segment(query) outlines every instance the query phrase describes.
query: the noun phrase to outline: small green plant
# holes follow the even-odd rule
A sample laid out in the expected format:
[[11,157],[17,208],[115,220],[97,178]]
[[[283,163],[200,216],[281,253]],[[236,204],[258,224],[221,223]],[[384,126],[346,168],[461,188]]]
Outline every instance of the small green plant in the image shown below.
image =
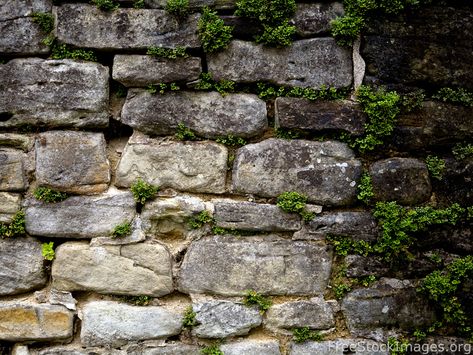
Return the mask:
[[34,12],[32,15],[33,21],[38,24],[38,25],[43,33],[48,34],[54,29],[54,16],[50,13],[38,12]]
[[407,354],[407,349],[408,351],[409,344],[408,340],[403,339],[399,340],[393,337],[389,337],[391,338],[388,338],[388,348],[390,352],[391,355],[403,355]]
[[44,259],[50,261],[54,260],[55,256],[54,246],[54,242],[50,242],[48,243],[42,243],[42,255]]
[[347,283],[343,282],[335,282],[333,286],[332,286],[334,293],[335,297],[339,300],[343,298],[346,294],[352,290],[351,286]]
[[336,19],[332,21],[331,26],[331,30],[332,36],[336,39],[338,44],[345,47],[351,46],[360,34],[360,33],[365,26],[365,21],[363,17],[357,15],[351,14],[347,14],[344,16]]
[[185,58],[189,57],[189,55],[186,51],[186,48],[182,47],[177,47],[172,49],[168,48],[156,47],[149,47],[146,54],[149,55],[156,57],[166,58],[170,59]]
[[360,286],[368,287],[372,285],[373,283],[377,281],[377,277],[374,275],[367,275],[369,276],[360,277],[355,280],[357,284],[362,285]]
[[189,0],[167,0],[166,7],[165,6],[166,11],[175,16],[179,18],[184,18],[189,12]]
[[204,355],[224,355],[223,351],[220,350],[218,344],[212,344],[201,349],[201,354]]
[[284,192],[278,196],[277,201],[277,206],[281,208],[283,211],[291,213],[297,213],[306,221],[310,221],[315,217],[314,213],[307,211],[306,206],[307,201],[307,197],[297,192]]
[[179,123],[177,127],[176,133],[175,136],[178,140],[185,141],[193,141],[198,140],[198,138],[196,134],[182,123]]
[[416,341],[423,341],[427,336],[426,332],[423,331],[419,329],[416,329],[413,333],[413,337],[414,337]]
[[340,256],[346,256],[350,253],[355,253],[361,255],[367,256],[369,253],[373,252],[373,247],[369,242],[362,240],[353,240],[347,237],[329,234],[326,238],[334,247],[336,254]]
[[372,184],[372,180],[371,177],[368,172],[364,172],[360,178],[360,182],[357,189],[358,193],[357,194],[357,199],[361,201],[366,204],[369,204],[374,195]]
[[213,222],[213,218],[208,210],[204,210],[202,211],[196,215],[195,215],[188,219],[188,224],[189,228],[194,229],[202,228],[205,224]]
[[473,106],[473,92],[470,92],[462,88],[454,89],[446,87],[441,89],[435,94],[432,97],[432,98],[446,102],[464,106],[469,107]]
[[97,61],[97,57],[92,50],[76,49],[71,48],[65,44],[59,44],[54,40],[51,45],[51,59],[71,59],[91,61]]
[[261,314],[263,314],[272,306],[272,302],[269,298],[265,297],[257,292],[255,291],[251,290],[247,291],[245,296],[243,302],[246,306],[251,306],[256,305],[259,309]]
[[310,330],[309,327],[303,327],[301,328],[295,328],[292,330],[293,334],[293,341],[296,343],[302,343],[310,340],[311,341],[322,341],[323,339],[323,335],[319,332]]
[[291,97],[304,98],[312,101],[317,100],[337,100],[346,98],[348,91],[347,89],[337,89],[333,87],[327,87],[323,84],[320,89],[316,89],[308,87],[291,87],[279,86],[260,82],[256,84],[256,93],[262,100],[270,100],[279,97]]
[[4,223],[0,223],[0,237],[5,238],[21,236],[25,235],[26,232],[25,227],[25,214],[23,210],[18,210],[9,224]]
[[208,7],[204,7],[203,10],[202,15],[198,22],[198,34],[203,48],[206,53],[212,53],[226,49],[232,38],[233,27],[225,25],[223,20],[217,15],[217,12],[213,11]]
[[139,306],[146,306],[151,302],[152,298],[153,297],[142,295],[138,296],[120,296],[119,299],[124,302],[134,305]]
[[129,222],[125,222],[115,226],[115,227],[111,233],[111,237],[114,238],[122,238],[126,237],[130,235],[132,231],[131,225]]
[[277,26],[263,25],[263,34],[255,36],[256,43],[262,43],[269,46],[276,47],[286,47],[292,45],[293,38],[296,33],[296,27],[289,24],[287,19]]
[[217,81],[213,80],[211,73],[201,73],[199,78],[199,82],[195,85],[195,89],[197,90],[210,91],[214,90],[218,92],[223,96],[224,96],[228,93],[234,92],[236,83],[233,81],[227,80],[223,80]]
[[280,128],[280,127],[275,129],[275,136],[278,138],[289,140],[293,139],[297,139],[301,138],[301,134],[299,132],[290,130],[288,129]]
[[413,112],[419,110],[422,106],[423,100],[424,100],[426,96],[424,90],[419,90],[413,91],[403,95],[400,98],[401,111],[404,113],[408,113]]
[[91,4],[95,5],[98,8],[102,10],[109,11],[113,11],[119,8],[120,5],[114,1],[112,0],[91,0]]
[[218,143],[224,144],[224,145],[232,147],[237,147],[245,145],[247,143],[245,139],[229,134],[229,135],[217,138],[216,141]]
[[177,84],[173,82],[174,83],[164,83],[152,84],[148,85],[146,89],[150,94],[154,94],[158,93],[162,95],[170,91],[178,91],[181,89],[180,88]]
[[140,178],[138,178],[131,186],[131,190],[134,197],[135,201],[143,205],[149,200],[154,198],[158,192],[159,188],[148,183],[144,181]]
[[463,160],[469,157],[473,156],[473,144],[459,143],[452,148],[452,152],[456,160]]
[[193,310],[192,306],[188,306],[190,307],[187,307],[184,313],[183,320],[183,327],[186,328],[191,328],[197,325],[196,317],[196,313]]
[[134,0],[133,4],[133,8],[137,9],[141,9],[145,7],[145,5],[144,0]]
[[70,196],[66,193],[56,191],[46,187],[37,187],[33,193],[33,196],[38,200],[48,203],[55,203],[63,201],[69,197]]
[[428,170],[432,178],[434,178],[438,180],[442,180],[445,169],[445,160],[442,159],[436,156],[434,156],[430,155],[426,157],[425,162]]

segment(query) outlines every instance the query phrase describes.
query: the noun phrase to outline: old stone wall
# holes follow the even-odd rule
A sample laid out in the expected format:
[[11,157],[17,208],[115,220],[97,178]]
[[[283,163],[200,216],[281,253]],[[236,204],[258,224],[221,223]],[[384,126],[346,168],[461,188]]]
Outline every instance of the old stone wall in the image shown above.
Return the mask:
[[[407,256],[386,260],[386,255],[340,248],[336,237],[367,243],[378,242],[386,230],[373,212],[377,201],[396,201],[401,208],[420,206],[446,208],[456,202],[463,208],[473,205],[473,158],[455,159],[451,147],[473,142],[473,108],[432,98],[432,93],[445,86],[473,89],[473,10],[469,3],[435,4],[388,19],[376,19],[362,35],[361,46],[340,47],[330,35],[330,21],[343,14],[343,5],[337,2],[299,3],[292,21],[297,27],[296,40],[288,47],[272,48],[251,41],[252,23],[233,15],[234,1],[190,1],[192,13],[181,19],[166,12],[164,1],[146,0],[141,10],[124,0],[111,12],[82,1],[0,0],[0,222],[5,230],[24,211],[25,233],[11,237],[6,231],[0,240],[0,353],[21,355],[138,354],[199,354],[215,345],[226,355],[272,355],[345,354],[343,347],[358,345],[357,354],[389,354],[382,346],[390,339],[412,339],[413,332],[426,329],[439,319],[438,310],[418,289],[424,277],[455,258],[473,255],[472,222],[468,219],[415,230]],[[363,137],[369,118],[354,95],[361,81],[406,94],[422,88],[426,95],[416,110],[399,114],[393,132],[374,151],[363,153],[340,137]],[[210,54],[203,52],[197,31],[203,5],[214,6],[226,23],[234,25],[234,38],[225,50]],[[257,83],[322,90],[329,87],[347,91],[343,99],[337,100],[257,96]],[[72,49],[94,50],[97,60],[52,59],[51,45],[43,41],[48,36]],[[306,195],[305,218],[278,208],[277,197],[287,191]],[[467,335],[446,328],[421,339],[426,344],[467,345]],[[197,89],[201,72],[211,73],[214,81],[231,80],[237,86],[228,93]],[[140,179],[159,188],[156,197],[139,204],[130,189]],[[158,58],[145,53],[149,47],[185,48],[190,56],[183,58]],[[40,186],[69,195],[60,202],[44,202],[33,196]],[[434,178],[425,161],[432,154],[445,162],[441,180]],[[49,35],[38,23],[36,13],[53,14],[55,27]],[[370,176],[372,200],[366,205],[358,197],[365,176]],[[152,93],[148,86],[176,82],[181,89]],[[250,291],[272,303],[270,307],[247,304]],[[198,140],[179,140],[175,134],[185,126]],[[293,330],[312,332],[307,341],[298,342],[293,339]],[[125,237],[112,236],[117,226],[125,224],[132,229]],[[45,260],[45,243],[53,242],[54,260]],[[471,283],[463,293],[471,301]],[[462,349],[443,354],[463,354]]]

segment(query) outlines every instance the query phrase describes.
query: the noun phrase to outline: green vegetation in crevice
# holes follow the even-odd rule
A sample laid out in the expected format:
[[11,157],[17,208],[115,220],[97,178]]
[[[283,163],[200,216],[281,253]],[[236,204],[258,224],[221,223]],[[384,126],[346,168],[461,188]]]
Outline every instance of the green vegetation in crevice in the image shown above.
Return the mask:
[[144,0],[134,0],[133,3],[133,8],[138,9],[143,9],[145,6]]
[[183,123],[179,123],[177,127],[175,135],[176,139],[183,141],[194,141],[199,140],[199,138],[190,128],[186,127]]
[[293,336],[292,340],[296,343],[303,343],[307,341],[323,341],[323,336],[320,332],[311,330],[306,326],[307,327],[295,328],[292,330]]
[[316,89],[308,87],[296,87],[298,86],[291,87],[274,85],[266,83],[257,83],[255,93],[263,100],[270,100],[279,97],[287,97],[304,98],[312,101],[319,100],[334,100],[345,99],[349,92],[349,88],[343,88],[337,89],[333,87],[329,87],[322,85],[320,89]]
[[226,136],[217,137],[216,140],[217,143],[223,144],[230,147],[238,147],[243,146],[247,143],[245,139],[241,137],[238,137],[231,134],[230,134]]
[[237,89],[235,88],[236,84],[234,81],[226,80],[215,81],[212,77],[212,73],[201,73],[199,77],[199,81],[197,83],[194,87],[196,90],[209,91],[216,91],[224,96],[228,93],[233,93]]
[[452,148],[452,152],[456,160],[463,160],[465,159],[473,156],[473,144],[469,143],[458,143]]
[[81,60],[92,61],[96,62],[98,60],[96,55],[94,51],[90,50],[80,49],[74,49],[69,46],[65,44],[59,44],[56,39],[53,39],[50,44],[51,52],[51,56],[50,54],[51,59],[70,59]]
[[445,172],[445,160],[435,156],[430,155],[426,157],[425,162],[428,170],[431,177],[436,179],[438,180],[442,180],[444,172]]
[[186,51],[186,48],[182,47],[170,48],[166,48],[153,46],[148,48],[146,54],[152,56],[160,58],[166,58],[170,59],[185,58],[189,57],[189,55]]
[[55,203],[60,202],[66,200],[69,196],[67,193],[56,191],[46,187],[37,187],[33,193],[33,195],[37,200],[42,201],[48,203]]
[[44,259],[45,260],[50,261],[54,260],[55,256],[54,246],[54,242],[50,242],[46,243],[42,243],[42,255]]
[[247,290],[245,296],[243,300],[244,305],[249,306],[257,306],[261,314],[264,314],[272,305],[272,301],[268,298],[255,291],[251,290]]
[[151,302],[152,298],[153,297],[143,295],[140,295],[136,296],[121,296],[117,297],[123,302],[137,306],[146,306]]
[[374,196],[371,177],[369,173],[365,171],[361,176],[360,181],[357,188],[357,199],[368,205],[371,201]]
[[10,223],[0,223],[0,238],[5,238],[22,236],[26,234],[25,225],[25,214],[23,210],[18,210],[12,218]]
[[400,96],[400,104],[401,112],[405,114],[417,111],[421,108],[424,100],[426,96],[424,90],[420,89],[401,95]]
[[166,11],[171,14],[177,17],[178,18],[184,18],[188,15],[189,11],[189,0],[167,0],[165,8]]
[[388,340],[388,346],[390,353],[390,355],[406,355],[409,347],[409,342],[407,339],[401,338],[389,337]]
[[282,139],[290,140],[293,139],[297,139],[301,138],[301,133],[297,131],[278,127],[278,128],[275,129],[275,137]]
[[113,11],[119,8],[120,4],[112,0],[91,0],[90,3],[94,5],[101,10],[108,11]]
[[174,82],[170,83],[165,83],[151,84],[146,87],[146,89],[149,93],[153,95],[158,93],[162,95],[166,93],[167,92],[179,91],[180,90],[180,86]]
[[207,53],[213,53],[226,49],[232,38],[233,27],[225,25],[223,20],[218,16],[217,12],[213,11],[208,7],[203,7],[202,14],[198,22],[198,35],[204,51]]
[[187,223],[190,229],[197,229],[202,228],[205,224],[212,223],[213,223],[214,220],[212,216],[209,211],[205,210],[203,210],[197,214],[193,216],[192,216],[188,219]]
[[111,233],[111,237],[115,239],[116,238],[124,238],[130,235],[132,231],[131,224],[130,222],[124,222],[114,227],[113,231]]
[[39,12],[34,12],[32,15],[33,21],[38,24],[38,25],[43,33],[48,34],[53,31],[54,27],[54,17],[51,13]]
[[304,221],[311,221],[315,216],[315,214],[307,210],[306,206],[308,198],[302,194],[293,191],[291,192],[285,192],[281,194],[277,197],[277,206],[286,212],[291,213],[296,213],[300,215]]
[[196,313],[193,310],[192,306],[188,306],[185,310],[183,317],[183,323],[182,321],[183,327],[184,328],[190,329],[193,327],[197,325],[196,317]]
[[473,107],[473,92],[470,92],[462,88],[453,89],[448,87],[444,87],[437,91],[432,97],[437,100],[463,106],[469,107]]
[[348,280],[346,276],[347,271],[347,267],[345,262],[336,262],[341,258],[336,254],[335,259],[333,264],[334,266],[332,270],[332,279],[330,282],[330,289],[332,290],[333,294],[337,300],[342,299],[346,294],[352,290],[351,284]]
[[220,350],[220,346],[219,343],[217,343],[215,344],[209,345],[201,349],[201,351],[200,351],[202,355],[224,355],[223,351]]
[[139,177],[131,186],[131,191],[136,202],[143,205],[149,200],[153,199],[156,195],[159,189],[159,187],[150,184],[144,181]]

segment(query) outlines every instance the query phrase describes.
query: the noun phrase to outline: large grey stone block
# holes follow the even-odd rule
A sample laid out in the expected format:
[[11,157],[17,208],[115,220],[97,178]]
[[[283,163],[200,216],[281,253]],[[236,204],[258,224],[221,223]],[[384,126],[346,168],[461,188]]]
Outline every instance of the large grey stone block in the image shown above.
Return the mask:
[[250,42],[236,40],[231,42],[228,48],[221,52],[208,56],[208,68],[215,80],[225,79],[240,82],[250,82],[267,81],[273,84],[295,86],[319,88],[323,85],[334,87],[346,87],[352,84],[352,69],[351,52],[338,46],[332,38],[315,38],[304,40],[296,41],[289,47],[282,49],[272,48]]
[[316,142],[304,140],[288,140],[271,138],[255,144],[247,145],[237,151],[233,171],[233,188],[235,192],[254,194],[267,197],[275,197],[286,191],[296,191],[307,196],[309,201],[324,205],[346,205],[354,202],[356,195],[356,185],[362,171],[361,162],[355,158],[354,153],[346,144],[334,141]]
[[244,355],[248,354],[269,355],[280,355],[279,342],[276,340],[248,340],[246,339],[241,341],[224,344],[220,346],[221,351],[226,355]]
[[145,343],[143,346],[137,345],[132,345],[127,348],[127,355],[202,355],[201,350],[202,348],[196,345],[192,345],[181,343],[177,343],[165,342],[167,343],[160,346],[147,345]]
[[27,188],[28,182],[25,169],[26,165],[26,155],[21,151],[14,149],[0,147],[0,191],[23,191]]

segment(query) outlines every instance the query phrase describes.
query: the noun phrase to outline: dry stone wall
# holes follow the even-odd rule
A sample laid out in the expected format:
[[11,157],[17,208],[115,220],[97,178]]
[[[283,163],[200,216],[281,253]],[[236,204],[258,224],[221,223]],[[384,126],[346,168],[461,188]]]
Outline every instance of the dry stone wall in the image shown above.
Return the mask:
[[[221,350],[212,355],[342,355],[351,346],[358,346],[352,354],[388,354],[387,340],[408,338],[414,331],[430,327],[438,318],[438,310],[418,289],[422,279],[440,265],[473,254],[472,219],[420,231],[409,249],[409,258],[387,262],[382,254],[341,250],[333,239],[342,236],[362,245],[380,240],[385,230],[373,213],[375,201],[396,201],[405,208],[424,205],[443,207],[455,202],[465,207],[473,205],[473,157],[456,160],[451,150],[457,143],[467,144],[473,140],[473,108],[433,99],[431,94],[412,112],[401,112],[392,133],[375,152],[362,153],[340,137],[362,138],[371,119],[356,99],[354,78],[359,77],[360,57],[366,61],[365,84],[383,84],[404,94],[421,88],[429,93],[443,86],[457,86],[472,90],[473,8],[459,0],[448,6],[436,3],[388,20],[375,19],[361,38],[361,50],[339,46],[330,35],[330,22],[345,12],[340,2],[298,3],[292,22],[296,27],[295,41],[286,48],[268,47],[249,40],[255,30],[254,21],[232,15],[236,3],[228,0],[190,1],[191,13],[182,19],[167,13],[165,0],[145,0],[141,9],[133,8],[131,1],[121,0],[119,9],[107,12],[81,0],[1,0],[0,7],[0,233],[0,354],[31,355],[72,355],[103,354],[126,355],[199,354],[213,344]],[[210,54],[203,52],[197,27],[204,5],[214,6],[225,23],[233,25],[234,38],[225,50]],[[257,96],[257,83],[316,89],[335,88],[349,93],[339,100]],[[64,44],[73,49],[95,50],[97,61],[52,58],[51,48],[44,41],[48,36],[37,21],[38,12],[53,15],[55,44]],[[286,212],[277,205],[278,195],[293,191],[306,195],[305,215]],[[215,81],[233,80],[237,88],[231,93],[198,90],[201,74],[209,72]],[[157,195],[145,203],[137,202],[130,189],[140,179],[159,188]],[[443,335],[428,334],[423,343],[469,345],[465,335],[447,332]],[[146,54],[148,47],[185,48],[190,56],[183,58],[161,58]],[[445,161],[442,180],[435,179],[425,159],[429,155],[437,155]],[[69,194],[52,204],[34,197],[38,187]],[[24,234],[11,237],[6,231],[18,216],[17,211],[24,211]],[[248,303],[249,291],[272,301],[266,312]],[[148,85],[179,83],[180,90],[150,92]],[[184,125],[197,140],[178,140],[176,134]],[[370,205],[363,204],[357,196],[368,187],[372,193]],[[313,333],[301,342],[291,334],[296,329]],[[45,243],[54,242],[54,258],[45,259]],[[113,235],[123,223],[130,229],[122,238]],[[461,298],[472,305],[471,283]],[[224,144],[241,137],[239,144]],[[464,354],[461,350],[441,354]]]

